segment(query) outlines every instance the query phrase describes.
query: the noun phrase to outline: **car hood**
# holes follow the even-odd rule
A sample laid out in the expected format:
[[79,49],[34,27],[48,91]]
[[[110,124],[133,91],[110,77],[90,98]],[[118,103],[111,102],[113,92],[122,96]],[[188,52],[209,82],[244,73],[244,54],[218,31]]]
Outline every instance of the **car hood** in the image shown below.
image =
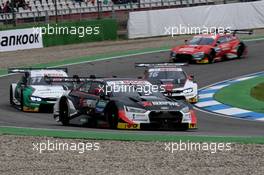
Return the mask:
[[136,96],[132,97],[127,97],[126,101],[124,98],[124,104],[128,106],[143,108],[150,111],[178,111],[187,106],[186,105],[184,102],[180,101],[178,101],[164,97],[150,96]]
[[35,85],[30,87],[34,88],[33,89],[32,97],[33,96],[34,96],[42,98],[58,98],[62,96],[65,91],[62,86],[53,86],[55,85],[47,86],[39,85]]
[[213,46],[207,45],[182,45],[184,46],[179,46],[172,49],[173,52],[184,54],[193,54],[199,52],[203,52],[208,53],[212,47]]

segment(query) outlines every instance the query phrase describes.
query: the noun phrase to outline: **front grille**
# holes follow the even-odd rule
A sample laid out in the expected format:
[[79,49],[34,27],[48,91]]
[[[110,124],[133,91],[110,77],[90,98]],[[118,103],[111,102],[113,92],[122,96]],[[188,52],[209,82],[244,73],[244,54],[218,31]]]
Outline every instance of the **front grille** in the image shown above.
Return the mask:
[[47,101],[57,101],[57,98],[42,98],[42,100]]
[[154,111],[150,112],[149,117],[151,123],[180,123],[182,119],[182,113],[178,111],[169,112],[165,112]]
[[40,104],[39,108],[39,112],[42,113],[52,113],[53,111],[54,104]]
[[186,97],[184,96],[174,96],[173,99],[180,100],[186,100]]
[[176,90],[171,93],[179,93],[179,94],[183,92],[183,90]]
[[176,60],[180,62],[188,62],[192,60],[193,59],[192,55],[188,54],[177,54],[176,56]]

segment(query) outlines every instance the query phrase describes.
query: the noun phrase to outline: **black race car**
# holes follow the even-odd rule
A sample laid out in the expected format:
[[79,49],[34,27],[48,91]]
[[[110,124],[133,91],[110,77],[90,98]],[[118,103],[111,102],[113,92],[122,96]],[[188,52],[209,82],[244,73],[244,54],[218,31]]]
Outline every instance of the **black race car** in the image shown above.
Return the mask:
[[86,120],[86,125],[94,127],[109,127],[115,129],[149,129],[153,128],[166,129],[164,128],[186,130],[192,128],[196,128],[196,116],[191,106],[184,101],[177,101],[166,97],[158,91],[156,86],[145,80],[140,79],[122,78],[78,78],[80,79],[62,78],[48,78],[47,81],[75,81],[80,83],[80,85],[72,90],[65,93],[57,102],[54,107],[54,117],[56,121],[60,122],[64,125],[68,125],[72,119],[80,117],[82,121]]

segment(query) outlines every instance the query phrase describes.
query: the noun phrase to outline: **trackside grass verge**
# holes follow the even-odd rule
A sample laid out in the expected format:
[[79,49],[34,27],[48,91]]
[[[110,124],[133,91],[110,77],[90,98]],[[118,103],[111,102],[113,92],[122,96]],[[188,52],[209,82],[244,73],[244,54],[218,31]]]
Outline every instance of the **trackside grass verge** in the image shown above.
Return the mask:
[[229,86],[223,88],[217,92],[214,96],[215,99],[221,103],[240,108],[256,112],[263,113],[264,113],[264,102],[252,97],[251,94],[251,90],[260,83],[264,82],[264,76],[259,76],[261,77],[254,78],[236,83],[233,84]]
[[90,131],[82,131],[60,130],[45,129],[25,128],[1,127],[0,128],[0,134],[3,135],[33,136],[50,137],[60,138],[75,139],[82,139],[103,140],[107,140],[130,141],[149,141],[172,142],[177,142],[181,141],[186,142],[188,141],[193,142],[229,142],[233,143],[252,144],[264,144],[264,137],[254,137],[222,136],[191,136],[191,131],[189,136],[185,136],[169,134],[161,134],[163,133],[156,134],[144,133],[140,134],[131,132],[120,132],[116,133],[103,131],[102,132]]

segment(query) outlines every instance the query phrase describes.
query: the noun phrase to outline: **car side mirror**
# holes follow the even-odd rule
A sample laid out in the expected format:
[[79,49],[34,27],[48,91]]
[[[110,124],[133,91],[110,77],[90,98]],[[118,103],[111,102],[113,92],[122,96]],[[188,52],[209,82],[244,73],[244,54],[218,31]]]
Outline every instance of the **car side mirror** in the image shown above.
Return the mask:
[[21,83],[20,85],[21,89],[24,89],[26,85],[25,83]]
[[191,75],[187,78],[190,80],[194,80],[194,75]]
[[217,41],[215,45],[216,46],[218,46],[220,43],[220,41]]
[[27,83],[27,78],[25,77],[23,77],[21,84],[21,85],[25,86]]

